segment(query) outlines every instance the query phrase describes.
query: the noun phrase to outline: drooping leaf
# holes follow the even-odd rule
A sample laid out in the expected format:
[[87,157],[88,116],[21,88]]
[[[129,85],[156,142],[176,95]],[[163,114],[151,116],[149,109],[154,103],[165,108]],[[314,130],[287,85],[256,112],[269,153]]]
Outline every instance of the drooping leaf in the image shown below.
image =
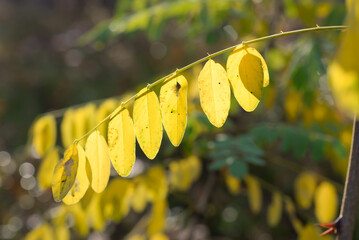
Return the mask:
[[166,221],[167,204],[166,199],[158,199],[153,203],[152,210],[151,218],[148,225],[147,230],[148,235],[153,235],[159,232],[161,232],[165,229]]
[[102,192],[106,187],[109,180],[110,172],[110,159],[109,150],[106,142],[104,138],[97,129],[88,137],[86,144],[85,152],[91,167],[92,177],[91,186],[94,191],[98,193]]
[[44,223],[39,226],[26,235],[25,240],[55,240],[55,236],[52,228],[49,224],[45,223]]
[[75,143],[74,143],[68,147],[64,154],[64,158],[56,164],[52,179],[52,191],[55,202],[60,202],[67,194],[70,190],[74,183],[76,178],[78,167],[78,154],[77,147]]
[[248,166],[246,162],[240,160],[236,160],[230,165],[229,169],[232,176],[233,175],[235,177],[242,178],[247,174],[248,170]]
[[280,193],[278,192],[273,192],[272,196],[272,200],[268,208],[267,213],[267,220],[268,224],[270,227],[274,227],[277,226],[281,218],[282,212],[282,205],[283,207],[282,201],[282,197]]
[[147,204],[148,200],[148,196],[147,187],[145,183],[143,178],[140,179],[143,181],[138,181],[134,190],[132,199],[131,204],[132,202],[132,207],[135,212],[139,213],[143,212]]
[[262,94],[262,87],[269,85],[269,76],[267,67],[265,62],[263,58],[257,50],[253,48],[241,45],[235,48],[228,58],[227,63],[227,70],[228,76],[234,95],[238,102],[242,107],[245,111],[250,112],[254,110],[257,106],[261,98]]
[[309,209],[311,206],[314,193],[317,183],[316,176],[309,172],[303,172],[296,178],[294,186],[294,194],[296,201],[300,207],[301,207],[305,209]]
[[322,182],[317,188],[315,191],[315,214],[319,222],[324,223],[333,221],[335,218],[337,213],[338,203],[337,193],[335,188],[331,183],[327,182]]
[[[73,135],[74,139],[79,139],[89,131],[95,126],[95,118],[96,106],[92,103],[90,103],[85,106],[77,109],[76,109],[74,113],[74,122]],[[83,141],[79,143],[82,145]]]
[[77,145],[78,158],[79,160],[77,174],[75,181],[69,192],[67,194],[63,200],[64,203],[68,205],[74,204],[80,201],[85,194],[89,186],[89,180],[87,176],[86,169],[86,163],[87,161],[85,152],[81,145]]
[[56,121],[53,115],[45,115],[37,120],[34,124],[33,129],[33,145],[37,154],[41,157],[45,155],[47,151],[51,149],[55,144],[56,140]]
[[290,198],[284,198],[285,204],[285,210],[287,213],[291,222],[293,227],[297,233],[298,234],[302,231],[303,227],[302,223],[297,217],[295,213],[295,206],[293,202]]
[[42,161],[38,172],[37,177],[39,187],[41,190],[45,190],[47,188],[51,187],[52,183],[52,175],[54,171],[56,165],[59,161],[59,156],[58,149],[54,148],[48,152]]
[[162,126],[160,108],[158,99],[155,93],[151,90],[144,88],[139,92],[137,97],[134,103],[134,108],[133,112],[134,124],[135,132],[137,140],[141,148],[145,154],[149,159],[154,159],[158,152],[161,144],[163,131]]
[[206,63],[199,75],[198,80],[199,91],[200,99],[201,106],[207,117],[212,124],[217,127],[221,127],[225,122],[227,118],[230,107],[230,87],[226,72],[222,65],[213,61],[211,58]]
[[228,172],[226,172],[225,176],[225,180],[227,187],[229,191],[232,195],[238,195],[240,191],[241,181],[240,179],[233,176]]
[[169,138],[171,142],[174,146],[179,146],[180,142],[181,142],[184,135],[187,123],[187,82],[186,78],[182,74],[164,83],[160,91],[160,104],[163,124]]
[[135,161],[135,136],[133,123],[129,113],[127,109],[123,108],[115,117],[111,119],[109,124],[108,131],[108,138],[109,148],[111,159],[112,164],[119,175],[124,177],[129,175],[134,165]]
[[248,194],[248,199],[250,208],[253,213],[256,214],[261,210],[262,204],[262,191],[259,183],[257,179],[251,176],[248,175],[244,178],[247,186]]

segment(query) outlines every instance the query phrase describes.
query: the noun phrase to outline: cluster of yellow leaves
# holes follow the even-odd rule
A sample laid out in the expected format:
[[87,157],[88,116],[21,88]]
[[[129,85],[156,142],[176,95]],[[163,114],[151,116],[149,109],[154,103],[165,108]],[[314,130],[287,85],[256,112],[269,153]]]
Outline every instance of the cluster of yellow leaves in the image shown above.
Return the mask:
[[[61,123],[61,134],[63,145],[67,149],[62,160],[56,163],[52,183],[52,188],[55,201],[60,201],[66,197],[66,203],[73,204],[79,201],[85,193],[89,185],[97,193],[101,193],[107,186],[110,174],[111,163],[120,176],[124,177],[129,175],[135,163],[135,155],[136,139],[142,150],[149,159],[154,159],[160,148],[163,135],[163,125],[172,144],[177,147],[181,142],[184,135],[187,123],[187,92],[188,84],[186,78],[182,75],[177,75],[162,82],[159,99],[154,91],[148,87],[144,88],[136,94],[132,114],[122,103],[119,107],[115,100],[111,99],[104,102],[97,108],[93,103],[76,109],[69,109],[65,114]],[[269,84],[269,75],[265,61],[256,49],[240,44],[230,55],[227,62],[227,71],[220,64],[209,59],[198,76],[198,86],[201,106],[211,123],[217,127],[221,127],[226,121],[230,107],[231,88],[239,104],[247,111],[253,111],[257,106],[262,96],[262,89]],[[33,129],[33,144],[36,151],[41,157],[50,152],[45,158],[47,166],[51,167],[55,164],[58,154],[50,150],[54,148],[56,140],[56,122],[53,116],[47,115],[35,122]],[[177,166],[176,163],[170,166],[171,171],[176,171],[178,176],[172,180],[174,187],[184,191],[197,176],[186,171],[190,164],[200,165],[198,160],[188,159]],[[47,175],[42,173],[39,177],[42,188],[48,186],[49,182],[43,178]],[[179,182],[183,177],[186,181]]]
[[201,162],[196,156],[190,156],[190,157],[183,159],[179,161],[172,161],[169,166],[170,176],[170,180],[169,178],[171,188],[172,190],[187,191],[194,181],[196,181],[200,175],[202,167]]
[[351,116],[359,114],[359,62],[356,60],[359,53],[359,48],[358,44],[359,40],[359,31],[358,27],[359,23],[359,5],[358,1],[352,1],[347,1],[347,9],[348,14],[347,16],[348,30],[342,34],[341,45],[338,51],[335,59],[330,65],[328,69],[328,75],[333,94],[339,107]]
[[310,172],[303,172],[296,178],[294,188],[294,193],[296,201],[299,206],[304,209],[308,209],[312,206],[312,202],[314,202],[315,215],[319,222],[323,223],[332,221],[336,218],[338,209],[338,199],[336,190],[334,186],[330,182],[324,181],[318,185],[318,180],[316,175]]
[[[76,183],[83,182],[83,180],[78,180],[82,171],[86,178],[86,165],[85,167],[86,154],[81,146],[73,144],[65,154],[64,159],[77,159],[79,168],[75,183],[67,195],[63,199],[64,204],[59,206],[56,211],[52,220],[52,225],[46,223],[35,229],[27,235],[27,239],[58,239],[65,240],[70,238],[69,230],[66,226],[66,222],[67,216],[72,215],[74,218],[74,228],[80,236],[86,236],[92,227],[96,231],[103,231],[106,225],[106,221],[110,221],[118,222],[128,215],[131,210],[137,213],[141,213],[145,212],[148,206],[151,206],[146,230],[143,234],[132,236],[135,239],[164,240],[169,239],[163,233],[165,229],[165,223],[167,211],[167,201],[168,189],[176,190],[178,186],[170,180],[180,177],[187,185],[187,189],[200,175],[202,168],[200,160],[194,156],[171,162],[183,167],[182,173],[174,172],[170,169],[166,176],[164,167],[159,166],[155,166],[149,169],[146,174],[137,176],[131,179],[116,178],[110,182],[108,187],[102,193],[97,193],[93,190],[89,189],[90,183],[88,179],[85,185],[76,185]],[[62,172],[71,171],[71,168],[65,168],[67,160],[59,162],[63,168]],[[59,184],[67,184],[66,180],[65,182]],[[187,174],[185,177],[183,173]]]

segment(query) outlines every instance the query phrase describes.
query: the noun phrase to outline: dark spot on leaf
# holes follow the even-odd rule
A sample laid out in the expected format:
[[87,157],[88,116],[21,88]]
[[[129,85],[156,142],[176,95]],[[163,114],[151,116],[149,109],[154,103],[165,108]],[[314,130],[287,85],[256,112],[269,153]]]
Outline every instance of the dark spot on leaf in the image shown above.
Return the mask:
[[173,110],[171,110],[171,113],[173,113]]
[[181,86],[177,81],[176,84],[176,90],[179,91],[179,90],[181,87]]

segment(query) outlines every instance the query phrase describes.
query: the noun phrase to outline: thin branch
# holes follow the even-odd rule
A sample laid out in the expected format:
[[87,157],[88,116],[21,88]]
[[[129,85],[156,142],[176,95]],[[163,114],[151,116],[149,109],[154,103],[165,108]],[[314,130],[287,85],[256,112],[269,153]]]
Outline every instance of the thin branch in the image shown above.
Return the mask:
[[337,240],[353,240],[353,233],[355,224],[355,220],[357,212],[357,206],[359,195],[359,184],[358,186],[359,178],[359,121],[354,117],[353,132],[351,150],[346,180],[345,185],[344,193],[342,201],[340,216],[341,220],[338,232]]

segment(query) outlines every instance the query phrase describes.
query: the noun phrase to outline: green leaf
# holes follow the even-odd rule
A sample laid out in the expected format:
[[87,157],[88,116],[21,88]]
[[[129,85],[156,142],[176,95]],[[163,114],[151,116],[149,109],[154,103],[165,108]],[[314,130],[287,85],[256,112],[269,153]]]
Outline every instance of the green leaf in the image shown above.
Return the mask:
[[246,175],[248,171],[248,167],[247,163],[246,163],[242,161],[237,161],[239,160],[235,161],[230,165],[230,174],[235,177],[242,178]]
[[223,159],[222,159],[212,162],[209,167],[210,170],[216,170],[221,168],[227,165],[230,165],[236,161],[238,161],[238,158],[236,157],[228,157]]
[[265,165],[265,161],[262,159],[256,156],[252,155],[248,155],[244,157],[243,160],[249,163],[251,163],[255,165],[263,166]]
[[311,143],[311,154],[313,158],[315,161],[319,161],[322,160],[323,156],[324,156],[324,152],[325,142],[324,142],[321,140],[316,140]]

